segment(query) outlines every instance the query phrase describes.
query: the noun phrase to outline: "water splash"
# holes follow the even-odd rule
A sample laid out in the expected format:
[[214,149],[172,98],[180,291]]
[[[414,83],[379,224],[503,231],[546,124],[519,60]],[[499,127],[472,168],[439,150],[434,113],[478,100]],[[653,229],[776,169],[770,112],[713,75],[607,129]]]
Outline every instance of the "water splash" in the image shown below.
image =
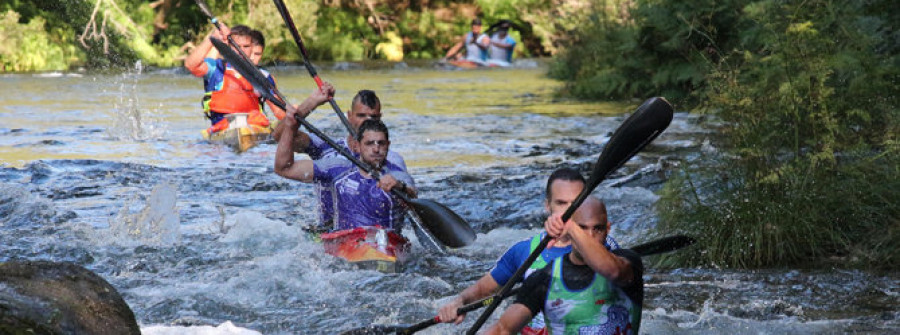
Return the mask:
[[110,220],[110,232],[113,243],[128,246],[146,245],[153,246],[169,246],[181,243],[180,221],[176,205],[177,187],[170,183],[161,183],[153,188],[150,196],[147,200],[146,205],[139,213],[133,214],[129,212],[130,207],[127,203],[116,217]]
[[120,85],[118,101],[114,105],[115,118],[112,128],[108,130],[109,135],[114,138],[120,140],[142,141],[162,137],[162,130],[155,126],[160,123],[154,116],[158,114],[158,109],[149,109],[141,105],[138,93],[139,82],[143,71],[142,62],[139,60],[135,63],[134,72],[126,72],[121,75],[123,79]]

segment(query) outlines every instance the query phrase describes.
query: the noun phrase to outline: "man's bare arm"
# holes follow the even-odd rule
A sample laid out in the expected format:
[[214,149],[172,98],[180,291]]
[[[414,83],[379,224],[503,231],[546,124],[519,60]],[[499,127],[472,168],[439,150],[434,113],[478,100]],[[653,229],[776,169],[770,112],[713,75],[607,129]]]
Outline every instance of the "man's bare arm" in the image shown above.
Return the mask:
[[590,236],[583,230],[578,227],[572,220],[567,223],[567,232],[576,247],[587,265],[595,272],[614,282],[618,286],[624,286],[630,283],[634,278],[634,272],[629,261],[610,252],[603,244],[594,237]]
[[210,40],[210,36],[223,40],[230,32],[229,28],[223,24],[222,26],[222,31],[215,29],[206,37],[203,40],[200,44],[193,49],[189,55],[185,58],[184,65],[186,69],[196,76],[203,76],[208,70],[206,63],[204,61],[207,56],[213,48],[213,46]]
[[313,182],[314,174],[314,166],[311,160],[294,161],[294,156],[292,139],[298,131],[299,124],[297,120],[293,118],[293,112],[289,112],[290,117],[286,117],[282,122],[285,128],[277,146],[274,169],[276,174],[285,178],[296,180],[307,183]]
[[[309,146],[311,142],[309,135],[306,132],[298,131],[294,137],[293,143],[292,147],[294,152],[299,153],[304,153]],[[281,136],[284,131],[284,122],[280,122],[275,128],[273,132],[273,137],[276,141],[280,141]]]
[[485,334],[497,335],[517,334],[534,316],[529,308],[522,304],[516,303],[507,308],[501,316],[498,322],[488,329]]
[[457,324],[461,323],[465,316],[457,315],[457,309],[467,304],[491,295],[499,288],[499,284],[494,280],[492,276],[488,273],[473,284],[461,292],[452,300],[439,309],[439,317],[442,322],[453,322]]

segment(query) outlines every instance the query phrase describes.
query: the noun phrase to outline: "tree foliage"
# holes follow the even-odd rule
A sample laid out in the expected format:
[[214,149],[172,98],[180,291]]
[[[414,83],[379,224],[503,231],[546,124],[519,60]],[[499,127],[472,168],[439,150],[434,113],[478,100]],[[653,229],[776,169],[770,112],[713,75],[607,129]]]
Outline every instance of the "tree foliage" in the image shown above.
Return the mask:
[[707,73],[720,61],[722,50],[731,50],[739,43],[738,32],[747,32],[748,27],[739,20],[740,10],[750,0],[654,0],[634,1],[593,0],[595,8],[602,9],[594,11],[585,25],[566,46],[566,51],[558,59],[551,73],[553,77],[568,81],[567,92],[581,98],[594,99],[626,99],[662,95],[677,103],[696,103],[694,92],[703,90]]
[[[488,26],[502,19],[512,21],[517,28],[510,34],[520,42],[515,50],[518,55],[542,56],[556,53],[560,44],[587,14],[586,6],[590,0],[467,0],[461,1],[355,0],[284,0],[312,58],[316,60],[346,60],[418,58],[434,58],[444,54],[469,27],[469,22],[476,17],[482,17]],[[12,11],[20,15],[17,22],[4,21],[6,31],[30,29],[65,50],[73,50],[62,59],[63,67],[82,66],[93,68],[130,67],[137,59],[154,66],[178,66],[192,46],[209,33],[212,27],[193,0],[52,0],[48,1],[6,0],[0,4],[0,12]],[[205,0],[207,4],[220,21],[229,25],[244,24],[261,31],[267,38],[266,60],[297,61],[301,59],[294,41],[271,0]],[[18,57],[16,69],[22,71],[40,70],[40,64],[20,62]],[[35,18],[42,18],[45,24],[43,33],[28,24]],[[29,51],[31,59],[51,57]],[[59,60],[55,58],[53,68],[59,69]],[[10,63],[12,59],[4,55],[3,61]]]
[[753,1],[740,8],[734,24],[744,26],[732,48],[724,49],[705,79],[706,87],[699,110],[723,121],[715,141],[720,151],[686,163],[683,170],[667,185],[659,205],[663,230],[688,232],[702,239],[705,251],[691,255],[671,256],[668,260],[722,266],[752,267],[782,265],[807,265],[825,262],[898,269],[900,211],[895,203],[900,197],[900,151],[896,135],[900,133],[896,93],[899,76],[897,40],[884,37],[895,36],[896,13],[888,1],[848,2],[821,0],[793,2]]
[[45,20],[40,17],[33,18],[26,24],[18,24],[19,14],[11,10],[0,14],[0,38],[3,42],[0,46],[0,70],[7,71],[16,71],[37,70],[42,71],[67,69],[66,56],[74,51],[52,42],[50,35],[45,31]]

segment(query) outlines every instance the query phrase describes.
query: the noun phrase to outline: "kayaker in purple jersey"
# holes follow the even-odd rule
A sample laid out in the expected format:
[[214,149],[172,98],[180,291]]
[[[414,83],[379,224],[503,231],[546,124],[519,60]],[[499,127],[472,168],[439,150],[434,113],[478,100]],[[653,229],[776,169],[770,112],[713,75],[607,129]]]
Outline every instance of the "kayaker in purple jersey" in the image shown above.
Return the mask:
[[414,198],[417,192],[410,176],[401,170],[391,168],[387,161],[390,144],[387,127],[379,120],[365,120],[359,128],[356,140],[349,143],[352,150],[358,153],[361,161],[382,172],[378,181],[345,159],[334,157],[322,159],[318,161],[306,160],[294,161],[293,140],[298,131],[299,124],[294,118],[295,113],[306,117],[313,108],[324,103],[333,92],[331,85],[324,85],[299,106],[289,106],[284,123],[285,127],[276,151],[275,172],[281,176],[307,183],[320,182],[333,184],[333,194],[336,225],[336,229],[347,229],[362,226],[379,226],[400,230],[406,209],[403,203],[389,192],[396,187]]
[[[382,116],[380,100],[373,90],[361,90],[352,98],[351,109],[347,114],[347,118],[351,126],[356,130],[367,119],[380,120]],[[314,161],[332,157],[343,157],[323,140],[315,135],[302,132],[298,132],[294,137],[293,146],[294,152],[307,154]],[[333,187],[331,183],[317,182],[315,184],[318,197],[317,208],[319,215],[319,223],[315,230],[324,231],[334,228],[333,220],[334,214],[333,196],[331,191]],[[387,167],[391,169],[406,172],[407,168],[404,159],[397,152],[390,151],[387,158]],[[356,141],[350,135],[334,141],[346,149],[352,151],[349,143]],[[284,128],[283,124],[279,124],[274,131],[274,139],[279,140]]]

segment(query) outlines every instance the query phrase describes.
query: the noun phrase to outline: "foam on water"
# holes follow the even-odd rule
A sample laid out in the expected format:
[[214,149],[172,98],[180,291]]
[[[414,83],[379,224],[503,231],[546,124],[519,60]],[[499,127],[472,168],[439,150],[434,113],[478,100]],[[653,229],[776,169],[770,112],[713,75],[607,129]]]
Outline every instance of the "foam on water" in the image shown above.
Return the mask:
[[248,329],[235,326],[232,322],[227,321],[217,326],[190,326],[186,327],[154,325],[154,326],[141,327],[141,334],[144,335],[262,335],[262,333]]
[[651,334],[723,334],[746,335],[773,334],[794,334],[801,335],[854,333],[859,331],[859,326],[852,320],[805,321],[798,317],[782,317],[771,320],[757,320],[741,318],[718,312],[711,308],[705,308],[700,314],[681,310],[667,310],[660,307],[651,311],[644,311],[642,317],[641,332]]
[[32,195],[24,188],[16,184],[9,184],[0,182],[0,228],[18,227],[32,225],[39,225],[40,222],[45,221],[56,215],[55,205],[48,200]]
[[226,217],[224,228],[226,232],[224,236],[220,237],[219,241],[244,250],[255,256],[269,255],[281,250],[286,250],[294,248],[306,237],[298,225],[289,226],[284,222],[272,220],[257,212],[247,211],[242,211]]

